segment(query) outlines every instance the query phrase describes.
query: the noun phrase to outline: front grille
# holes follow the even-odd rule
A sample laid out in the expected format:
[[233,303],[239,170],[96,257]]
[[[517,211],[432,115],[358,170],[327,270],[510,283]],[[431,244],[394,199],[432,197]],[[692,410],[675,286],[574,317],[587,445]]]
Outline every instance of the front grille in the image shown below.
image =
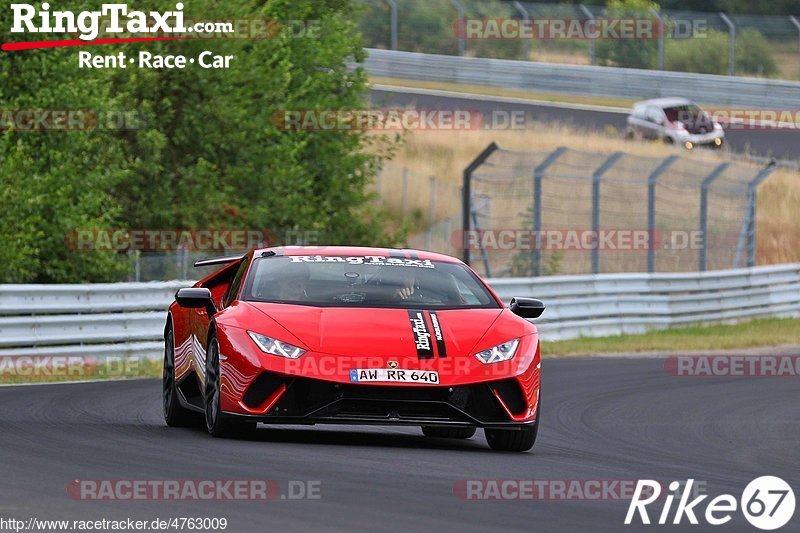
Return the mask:
[[318,419],[358,419],[446,421],[468,423],[486,423],[509,422],[508,417],[487,384],[450,387],[396,387],[338,384],[301,378],[287,380],[287,389],[267,416]]

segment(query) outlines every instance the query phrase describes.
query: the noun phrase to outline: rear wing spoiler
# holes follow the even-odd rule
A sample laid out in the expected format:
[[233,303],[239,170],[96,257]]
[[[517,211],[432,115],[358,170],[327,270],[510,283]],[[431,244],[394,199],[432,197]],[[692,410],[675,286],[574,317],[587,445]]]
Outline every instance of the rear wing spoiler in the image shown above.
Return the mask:
[[194,267],[200,267],[233,263],[240,260],[244,258],[246,254],[244,255],[230,256],[226,256],[203,259],[199,260],[194,263]]

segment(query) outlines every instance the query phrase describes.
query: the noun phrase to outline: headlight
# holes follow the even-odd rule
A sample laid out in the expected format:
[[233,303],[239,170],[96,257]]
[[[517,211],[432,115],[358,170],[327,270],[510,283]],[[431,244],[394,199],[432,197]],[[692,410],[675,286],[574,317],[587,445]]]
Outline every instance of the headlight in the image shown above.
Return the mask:
[[256,333],[248,331],[249,335],[258,346],[265,352],[274,355],[294,359],[301,357],[306,351],[303,349],[285,342]]
[[519,339],[515,339],[475,354],[475,357],[479,359],[483,364],[488,364],[505,361],[509,360],[514,357],[516,351],[519,345]]

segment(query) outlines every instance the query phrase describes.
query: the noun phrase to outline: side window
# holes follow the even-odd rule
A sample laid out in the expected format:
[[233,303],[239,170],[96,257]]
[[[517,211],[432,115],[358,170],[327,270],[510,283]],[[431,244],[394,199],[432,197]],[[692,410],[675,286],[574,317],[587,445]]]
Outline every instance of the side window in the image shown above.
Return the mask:
[[227,307],[233,302],[237,295],[241,286],[245,272],[249,263],[247,258],[242,262],[230,284],[230,285],[225,297],[224,306]]
[[648,108],[648,115],[647,120],[655,124],[662,125],[664,124],[663,113],[661,109],[657,107],[652,106]]

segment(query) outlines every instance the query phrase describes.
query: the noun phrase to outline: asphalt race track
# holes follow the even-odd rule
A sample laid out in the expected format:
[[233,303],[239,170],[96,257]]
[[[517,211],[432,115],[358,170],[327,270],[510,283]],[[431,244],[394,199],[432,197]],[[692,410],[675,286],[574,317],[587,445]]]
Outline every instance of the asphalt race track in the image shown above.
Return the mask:
[[[469,441],[429,440],[415,428],[369,428],[355,427],[263,428],[246,440],[214,440],[202,430],[166,428],[162,419],[159,380],[9,387],[0,388],[0,445],[3,482],[0,488],[0,517],[58,519],[164,519],[178,517],[228,517],[228,531],[330,530],[339,531],[589,531],[754,530],[738,511],[726,526],[667,526],[623,526],[628,501],[466,501],[454,496],[454,485],[465,479],[610,480],[703,480],[711,497],[728,492],[738,498],[749,481],[763,475],[779,475],[797,490],[800,485],[800,378],[723,378],[673,377],[664,370],[663,359],[581,358],[543,361],[544,415],[538,442],[531,453],[498,453],[488,449],[481,432]],[[269,479],[278,481],[284,491],[290,480],[321,481],[321,499],[293,501],[83,501],[69,497],[66,489],[74,479],[87,480],[229,480]],[[799,510],[781,531],[800,531]],[[650,514],[656,520],[661,511],[660,503]]]
[[[613,128],[622,136],[626,126],[626,113],[619,111],[606,111],[595,109],[581,109],[551,105],[530,104],[521,102],[494,101],[490,96],[479,100],[454,96],[440,96],[429,94],[415,94],[413,89],[404,89],[400,92],[372,88],[371,97],[372,104],[379,107],[402,108],[408,106],[413,106],[419,109],[459,109],[480,111],[487,116],[497,110],[509,113],[513,111],[525,111],[526,121],[547,122],[557,122],[572,125],[579,129],[605,131],[609,127]],[[758,156],[792,160],[800,159],[800,131],[793,129],[768,129],[742,130],[730,129],[725,132],[729,148],[735,152],[750,152]]]

